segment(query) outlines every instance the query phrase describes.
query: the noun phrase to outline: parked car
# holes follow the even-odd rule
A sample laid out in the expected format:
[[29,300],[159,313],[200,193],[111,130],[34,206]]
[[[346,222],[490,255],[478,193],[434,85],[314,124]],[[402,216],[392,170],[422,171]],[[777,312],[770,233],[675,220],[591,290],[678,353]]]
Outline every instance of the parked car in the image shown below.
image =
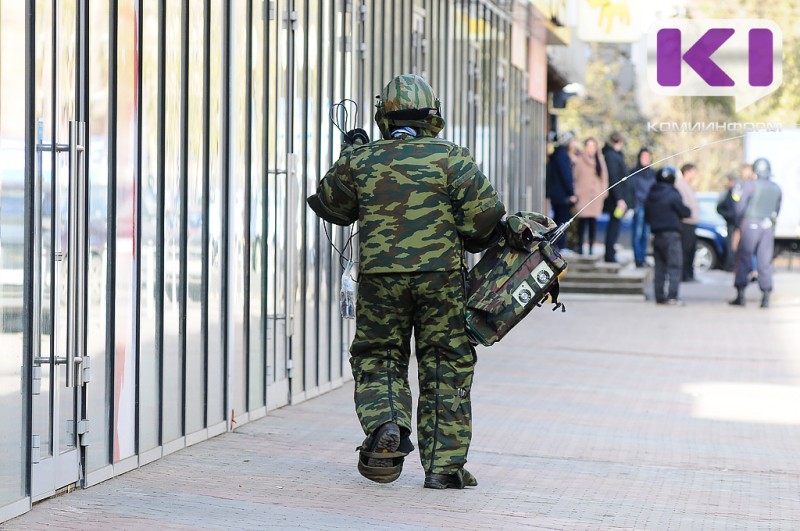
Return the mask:
[[727,251],[727,225],[724,219],[717,213],[716,208],[720,193],[712,192],[698,192],[696,195],[700,209],[700,218],[695,231],[697,238],[697,247],[694,260],[694,268],[696,272],[702,273],[710,270],[724,267]]
[[[700,208],[700,218],[695,231],[697,238],[697,245],[694,262],[695,273],[702,273],[724,267],[727,250],[726,242],[727,232],[727,226],[725,220],[715,211],[719,194],[714,192],[698,192],[697,197]],[[632,211],[628,211],[622,219],[621,230],[617,245],[627,249],[631,249],[632,219]],[[596,241],[602,245],[605,240],[605,236],[609,215],[604,213],[598,218],[597,237]],[[651,248],[648,254],[652,254]]]

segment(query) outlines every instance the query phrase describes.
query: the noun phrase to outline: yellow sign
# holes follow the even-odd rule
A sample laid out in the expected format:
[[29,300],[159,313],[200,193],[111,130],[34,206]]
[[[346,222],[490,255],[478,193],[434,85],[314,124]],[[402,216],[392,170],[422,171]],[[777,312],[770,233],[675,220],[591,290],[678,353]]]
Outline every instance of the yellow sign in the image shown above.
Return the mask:
[[642,37],[644,29],[643,12],[644,0],[579,0],[577,34],[578,38],[585,42],[632,42],[637,41]]

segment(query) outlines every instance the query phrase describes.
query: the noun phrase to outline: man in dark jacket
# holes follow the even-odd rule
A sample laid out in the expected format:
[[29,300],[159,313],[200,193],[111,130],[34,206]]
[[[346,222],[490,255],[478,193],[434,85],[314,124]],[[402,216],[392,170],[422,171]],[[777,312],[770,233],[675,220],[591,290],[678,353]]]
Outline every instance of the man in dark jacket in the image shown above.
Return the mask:
[[[577,143],[574,133],[566,132],[559,135],[559,144],[550,157],[546,170],[546,194],[550,202],[553,212],[553,219],[559,227],[570,219],[570,210],[577,200],[574,190],[573,165],[570,154],[576,149]],[[555,242],[558,247],[562,249],[566,247],[566,233]]]
[[[656,304],[684,305],[678,298],[678,291],[681,280],[683,263],[681,233],[681,219],[687,217],[691,214],[690,210],[683,202],[680,194],[674,186],[677,173],[676,168],[668,165],[656,171],[656,183],[651,187],[644,204],[644,214],[654,236],[653,246],[655,262],[654,289]],[[668,291],[665,296],[665,280],[669,279]]]
[[736,229],[736,202],[734,198],[734,189],[737,185],[738,177],[734,172],[728,175],[728,183],[726,189],[721,193],[716,208],[717,212],[725,219],[727,225],[726,250],[724,267],[725,271],[732,272],[734,269],[734,247],[733,243],[734,233]]
[[602,151],[607,166],[609,178],[609,193],[604,203],[603,211],[609,214],[605,243],[605,252],[604,261],[609,262],[616,262],[615,246],[619,236],[622,216],[630,205],[628,195],[628,182],[619,183],[628,173],[622,152],[625,137],[618,131],[613,131]]
[[652,161],[652,154],[648,148],[642,147],[637,156],[637,163],[634,168],[630,183],[635,201],[632,234],[632,245],[636,267],[646,267],[647,250],[650,238],[651,229],[645,218],[644,211],[644,204],[650,189],[656,181],[654,172],[650,165]]

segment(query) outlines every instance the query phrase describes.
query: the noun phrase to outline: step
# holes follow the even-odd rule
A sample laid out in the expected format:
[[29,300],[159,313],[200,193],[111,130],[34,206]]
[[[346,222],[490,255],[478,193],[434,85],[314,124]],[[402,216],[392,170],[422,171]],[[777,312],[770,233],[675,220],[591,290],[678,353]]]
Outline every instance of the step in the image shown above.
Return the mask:
[[567,293],[602,294],[615,295],[613,294],[624,295],[645,295],[645,283],[631,284],[616,284],[606,283],[584,284],[574,284],[570,282],[560,282],[560,293]]
[[601,262],[595,263],[584,263],[582,262],[578,263],[568,262],[568,268],[570,272],[616,272],[621,270],[625,267],[622,264]]
[[571,268],[593,268],[597,267],[608,268],[624,267],[630,263],[630,260],[621,261],[616,263],[614,262],[605,262],[604,258],[601,254],[591,255],[581,255],[572,253],[564,256],[564,258],[568,263]]
[[642,278],[624,277],[614,275],[608,276],[594,275],[592,276],[567,276],[562,279],[562,284],[565,282],[576,285],[606,284],[611,285],[636,285],[647,284],[646,279]]
[[588,277],[594,277],[603,279],[608,278],[644,279],[651,277],[651,270],[647,269],[624,269],[613,271],[605,271],[600,269],[584,271],[575,271],[571,269],[568,269],[565,278],[575,277],[579,277],[583,278]]
[[592,263],[601,262],[603,257],[599,254],[591,255],[585,255],[574,253],[564,254],[564,259],[571,263]]

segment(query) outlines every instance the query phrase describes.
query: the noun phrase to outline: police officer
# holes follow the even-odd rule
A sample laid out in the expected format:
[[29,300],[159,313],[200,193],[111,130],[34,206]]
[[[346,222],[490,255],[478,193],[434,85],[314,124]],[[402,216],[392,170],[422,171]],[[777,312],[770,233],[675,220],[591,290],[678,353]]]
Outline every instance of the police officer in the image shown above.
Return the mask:
[[401,474],[403,459],[413,448],[409,438],[412,428],[412,399],[408,379],[411,334],[415,336],[420,390],[417,427],[420,458],[425,471],[424,488],[461,488],[478,485],[475,477],[464,468],[471,437],[471,388],[476,357],[465,331],[465,295],[462,272],[464,250],[479,252],[502,239],[504,206],[467,149],[435,137],[444,127],[439,101],[425,79],[415,75],[399,75],[386,85],[378,98],[375,118],[383,139],[362,143],[367,138],[362,129],[345,134],[346,146],[307,204],[324,220],[344,226],[359,221],[360,276],[358,289],[357,330],[349,353],[355,384],[355,410],[366,437],[360,448],[358,468],[362,475],[381,484],[393,481]]
[[744,294],[751,269],[753,254],[756,258],[759,286],[762,292],[761,308],[769,307],[770,294],[773,288],[772,261],[773,257],[775,224],[781,205],[781,191],[779,186],[770,180],[771,170],[769,160],[760,157],[753,164],[753,171],[758,179],[743,182],[738,191],[733,194],[736,205],[736,225],[741,234],[736,254],[734,285],[737,291],[736,298],[729,304],[740,306],[745,306],[745,298]]

